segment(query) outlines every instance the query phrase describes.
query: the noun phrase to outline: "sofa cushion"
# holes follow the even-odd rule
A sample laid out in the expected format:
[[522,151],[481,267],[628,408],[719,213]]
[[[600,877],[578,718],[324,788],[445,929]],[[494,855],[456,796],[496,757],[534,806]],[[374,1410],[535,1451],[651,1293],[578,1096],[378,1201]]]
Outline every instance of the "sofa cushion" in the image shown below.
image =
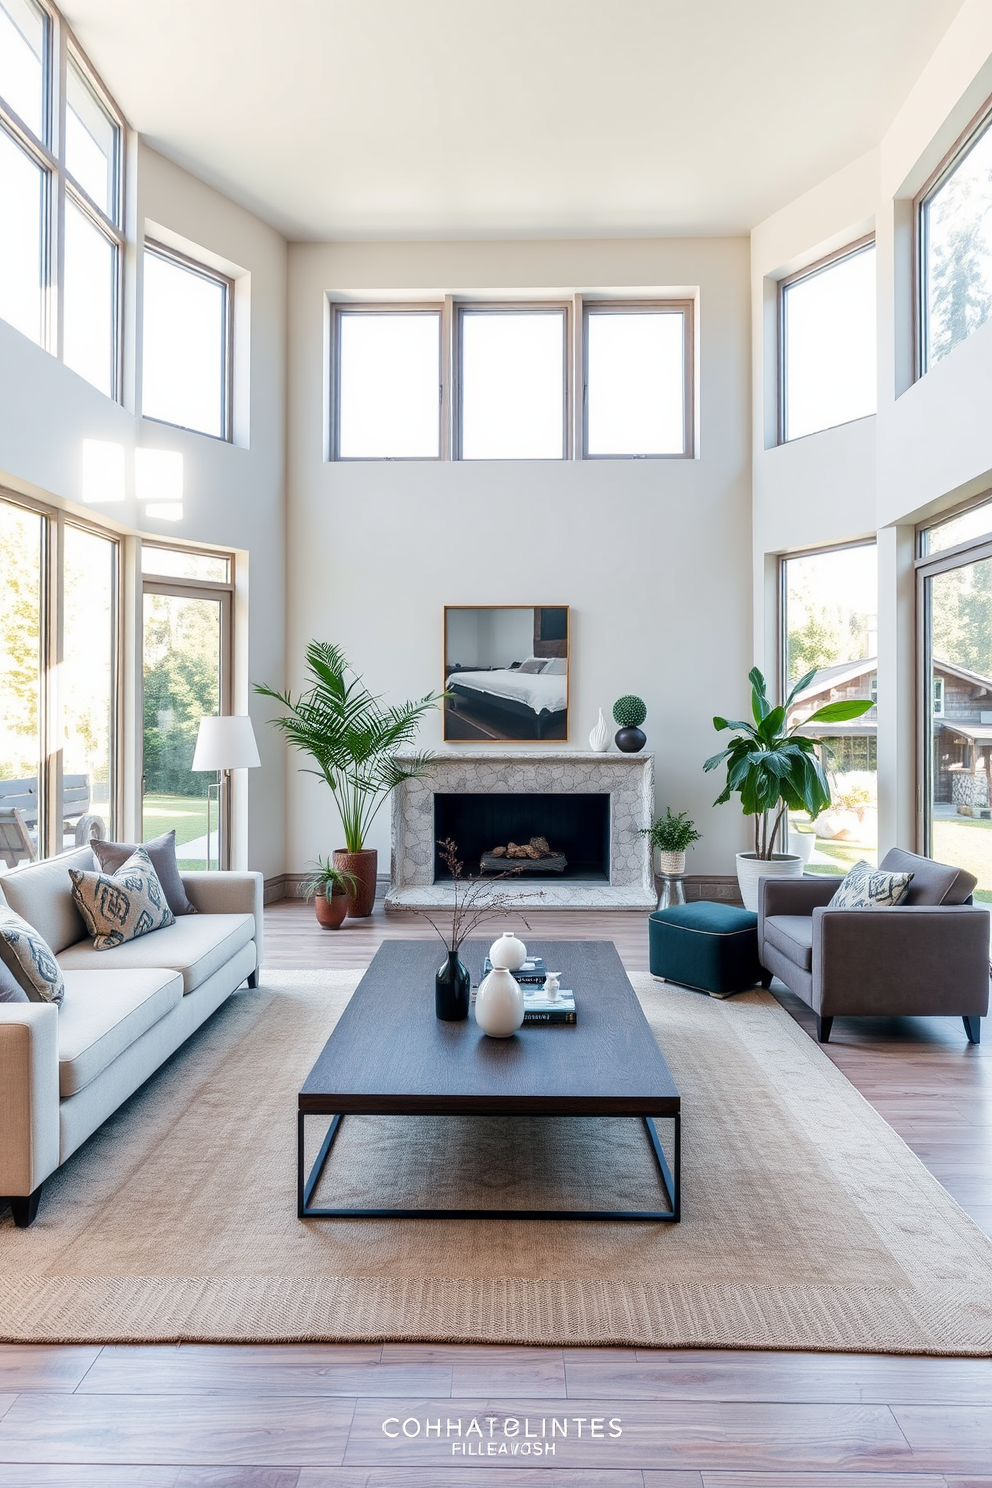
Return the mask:
[[102,968],[124,969],[141,968],[164,968],[182,973],[185,994],[191,992],[215,972],[254,936],[254,917],[250,914],[227,914],[215,915],[200,913],[178,919],[171,925],[154,933],[106,951],[96,951],[90,942],[84,941],[65,950],[58,958],[63,971]]
[[94,855],[103,871],[112,874],[116,873],[137,849],[139,845],[147,852],[161,885],[170,909],[176,917],[198,913],[187,897],[177,864],[175,828],[143,844],[127,844],[95,840],[91,844]]
[[0,908],[0,959],[30,1001],[62,1004],[64,988],[62,973],[49,946],[39,932],[9,906]]
[[829,902],[829,907],[840,909],[881,909],[898,906],[905,901],[914,875],[912,871],[889,871],[874,867],[865,860],[860,860],[847,873]]
[[101,970],[68,971],[65,976],[66,992],[59,1019],[59,1075],[60,1097],[64,1099],[82,1090],[143,1034],[182,1001],[183,987],[180,974],[168,970],[106,971],[106,956],[101,958]]
[[72,898],[68,868],[92,871],[95,865],[92,850],[88,846],[44,861],[20,866],[3,875],[3,892],[8,904],[41,934],[56,956],[66,947],[74,944],[86,935],[86,927]]
[[904,903],[910,905],[965,904],[977,885],[977,877],[966,871],[895,847],[888,852],[879,866],[887,872],[912,872],[913,878]]
[[92,873],[69,869],[73,897],[92,937],[95,949],[104,951],[156,931],[173,923],[174,917],[147,852],[139,846],[114,874]]
[[764,919],[764,939],[796,965],[806,970],[811,970],[812,956],[813,919],[807,916],[778,915]]

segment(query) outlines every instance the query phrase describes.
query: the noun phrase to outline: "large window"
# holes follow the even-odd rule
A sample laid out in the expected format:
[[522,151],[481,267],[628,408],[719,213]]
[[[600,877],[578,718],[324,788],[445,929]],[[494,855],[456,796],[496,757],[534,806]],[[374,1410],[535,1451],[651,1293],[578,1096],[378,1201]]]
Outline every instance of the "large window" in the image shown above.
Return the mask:
[[859,244],[781,283],[780,292],[780,440],[788,441],[875,413],[877,401],[875,251],[873,241]]
[[[789,722],[819,741],[819,755],[831,786],[832,806],[811,822],[801,813],[790,814],[790,849],[806,858],[808,873],[844,873],[859,859],[875,860],[877,845],[877,676],[876,649],[877,561],[874,543],[790,556],[781,560],[783,696],[805,675],[814,673],[790,710]],[[860,718],[846,724],[802,726],[802,720],[827,703],[855,698],[872,698],[873,708]]]
[[229,279],[157,246],[146,245],[144,254],[143,307],[142,415],[218,438],[230,438],[231,288]]
[[217,776],[191,770],[200,718],[231,712],[231,666],[232,560],[225,556],[143,544],[143,763],[142,828],[145,841],[175,828],[179,866],[184,870],[216,868],[224,862],[230,825],[222,820]]
[[486,460],[685,457],[692,455],[692,306],[689,301],[588,301],[576,294],[563,304],[460,302],[451,298],[439,305],[334,305],[331,312],[330,459],[445,459]]
[[43,510],[2,496],[0,500],[0,788],[0,867],[53,854],[97,835],[112,836],[117,823],[118,775],[117,693],[119,669],[119,544],[114,537],[66,519],[61,512]]
[[[940,860],[963,867],[977,877],[976,899],[992,904],[992,506],[986,502],[922,532],[918,573],[922,650],[920,695],[923,711],[923,836],[925,850]],[[953,546],[946,537],[959,539]],[[971,538],[969,547],[958,546]]]
[[962,142],[918,201],[921,304],[920,308],[920,371],[926,371],[987,321],[992,313],[992,111],[988,111]]
[[110,397],[119,396],[121,273],[123,242],[122,153],[124,121],[78,49],[57,10],[33,0],[0,0],[0,269],[0,315]]

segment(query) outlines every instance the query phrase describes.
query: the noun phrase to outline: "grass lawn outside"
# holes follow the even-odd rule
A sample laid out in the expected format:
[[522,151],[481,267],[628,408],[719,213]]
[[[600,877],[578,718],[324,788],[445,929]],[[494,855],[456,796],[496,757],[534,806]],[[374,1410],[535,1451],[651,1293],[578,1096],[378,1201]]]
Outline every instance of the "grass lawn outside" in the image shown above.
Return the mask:
[[[210,801],[210,821],[208,826],[208,799],[204,797],[193,797],[163,794],[146,794],[143,803],[143,838],[148,840],[176,828],[177,859],[180,870],[196,870],[206,868],[206,838],[209,830],[216,838],[217,824],[217,809],[214,803]],[[192,855],[183,856],[182,845],[197,843]],[[216,855],[216,839],[211,850],[212,860]]]
[[938,860],[967,870],[977,876],[978,882],[974,897],[979,902],[992,904],[992,821],[955,816],[936,820],[933,824],[933,856]]

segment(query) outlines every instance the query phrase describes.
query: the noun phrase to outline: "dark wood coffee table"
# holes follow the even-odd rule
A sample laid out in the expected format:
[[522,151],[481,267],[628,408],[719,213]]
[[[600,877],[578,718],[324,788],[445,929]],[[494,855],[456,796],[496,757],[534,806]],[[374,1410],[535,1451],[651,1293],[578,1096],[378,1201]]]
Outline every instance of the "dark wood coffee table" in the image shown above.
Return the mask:
[[[439,944],[422,941],[387,941],[381,946],[300,1091],[298,1110],[298,1213],[300,1218],[481,1218],[672,1221],[680,1219],[680,1095],[611,941],[532,943],[528,949],[562,972],[562,986],[575,990],[579,1022],[573,1027],[528,1026],[506,1041],[486,1038],[473,1020],[449,1024],[434,1017],[434,975],[444,956]],[[628,1116],[643,1119],[669,1205],[668,1209],[601,1210],[342,1208],[313,1206],[311,1201],[345,1114]],[[305,1172],[305,1124],[308,1116],[333,1117],[309,1174]],[[477,982],[489,941],[478,940],[463,946],[462,958]],[[674,1121],[673,1157],[670,1168],[653,1122],[660,1116]]]

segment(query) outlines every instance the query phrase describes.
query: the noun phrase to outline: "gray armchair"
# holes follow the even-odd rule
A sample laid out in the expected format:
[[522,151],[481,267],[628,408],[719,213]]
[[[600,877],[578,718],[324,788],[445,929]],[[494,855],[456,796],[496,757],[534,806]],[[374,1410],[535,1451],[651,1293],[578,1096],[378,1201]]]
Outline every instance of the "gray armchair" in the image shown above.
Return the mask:
[[977,1045],[989,1002],[990,942],[989,910],[970,901],[977,879],[964,871],[894,848],[879,866],[888,871],[911,871],[914,875],[906,902],[898,907],[849,910],[827,907],[839,881],[833,878],[764,879],[759,882],[758,951],[769,982],[775,974],[816,1012],[818,1041],[828,1041],[834,1016],[961,1015],[969,1040]]

